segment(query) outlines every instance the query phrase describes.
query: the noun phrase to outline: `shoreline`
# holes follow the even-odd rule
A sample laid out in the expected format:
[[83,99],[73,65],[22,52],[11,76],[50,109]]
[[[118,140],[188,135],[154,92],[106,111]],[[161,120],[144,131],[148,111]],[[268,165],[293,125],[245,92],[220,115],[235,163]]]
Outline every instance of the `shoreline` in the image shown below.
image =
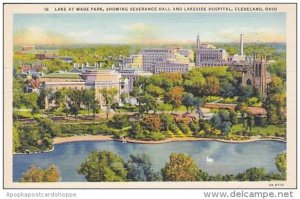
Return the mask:
[[[153,141],[147,141],[143,140],[131,139],[126,138],[126,143],[141,144],[160,144],[174,142],[195,141],[215,141],[225,143],[235,144],[242,143],[247,143],[261,141],[274,141],[287,143],[285,142],[287,141],[281,138],[271,138],[273,137],[267,138],[251,137],[251,138],[243,140],[229,140],[214,138],[206,138],[186,137],[182,138],[178,137],[173,137],[175,138],[166,138],[165,140]],[[115,139],[110,135],[77,135],[79,136],[61,137],[55,137],[53,140],[53,145],[52,149],[45,151],[40,152],[24,153],[17,153],[13,152],[13,155],[19,155],[34,154],[47,153],[52,152],[56,149],[54,145],[59,144],[70,143],[74,142],[97,141],[117,141],[122,142],[125,140],[119,139]]]
[[47,153],[51,152],[55,150],[55,148],[53,145],[52,148],[48,150],[44,151],[39,151],[28,153],[13,152],[13,155],[19,155],[34,154]]
[[[172,138],[167,138],[163,140],[155,141],[149,141],[126,138],[126,142],[128,143],[145,144],[159,144],[172,142],[189,141],[216,141],[226,143],[246,143],[258,141],[272,141],[285,142],[286,144],[286,140],[279,138],[266,138],[252,137],[248,139],[242,140],[229,140],[214,138],[203,138],[187,137],[183,138],[176,137]],[[57,137],[53,139],[53,145],[58,144],[74,142],[87,141],[118,141],[122,142],[123,140],[119,139],[115,139],[110,135],[79,135],[81,136],[61,137]]]

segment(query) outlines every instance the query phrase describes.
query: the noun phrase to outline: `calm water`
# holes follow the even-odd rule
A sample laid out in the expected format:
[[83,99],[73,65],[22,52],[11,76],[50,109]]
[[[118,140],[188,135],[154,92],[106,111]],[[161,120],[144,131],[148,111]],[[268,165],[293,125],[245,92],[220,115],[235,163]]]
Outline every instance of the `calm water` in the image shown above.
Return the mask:
[[[139,153],[145,153],[150,155],[153,163],[156,170],[160,170],[168,160],[169,156],[172,152],[186,153],[193,157],[198,166],[210,174],[236,174],[252,167],[263,167],[269,172],[278,172],[275,163],[275,159],[276,155],[286,150],[286,144],[281,142],[267,141],[262,141],[247,143],[232,144],[213,141],[174,142],[161,144],[141,144],[123,143],[115,141],[89,141],[85,142],[81,142],[67,143],[55,145],[55,150],[49,153],[18,155],[14,155],[13,160],[13,177],[14,181],[18,180],[24,171],[26,171],[30,165],[34,164],[43,167],[47,167],[51,164],[57,165],[62,174],[62,181],[85,181],[84,177],[77,174],[77,169],[91,151],[98,150],[107,150],[115,152],[128,161],[130,154]],[[208,163],[205,161],[207,156],[214,159],[214,162]]]

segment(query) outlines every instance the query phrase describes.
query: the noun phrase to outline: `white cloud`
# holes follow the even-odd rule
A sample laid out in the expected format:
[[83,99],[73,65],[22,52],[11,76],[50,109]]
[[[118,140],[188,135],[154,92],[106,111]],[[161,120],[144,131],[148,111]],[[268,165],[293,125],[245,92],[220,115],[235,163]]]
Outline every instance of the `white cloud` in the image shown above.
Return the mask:
[[247,42],[285,42],[285,35],[284,31],[267,27],[256,29],[255,29],[248,27],[246,27],[237,29],[236,28],[230,29],[225,29],[217,33],[220,38],[220,40],[228,41],[232,42],[233,41],[237,42],[238,40],[239,42],[240,34],[244,34],[244,41]]
[[28,27],[30,28],[23,29],[18,31],[14,33],[14,44],[17,45],[35,45],[44,44],[51,45],[53,44],[58,45],[65,44],[76,43],[76,40],[70,38],[58,33],[44,30],[41,29],[36,27]]

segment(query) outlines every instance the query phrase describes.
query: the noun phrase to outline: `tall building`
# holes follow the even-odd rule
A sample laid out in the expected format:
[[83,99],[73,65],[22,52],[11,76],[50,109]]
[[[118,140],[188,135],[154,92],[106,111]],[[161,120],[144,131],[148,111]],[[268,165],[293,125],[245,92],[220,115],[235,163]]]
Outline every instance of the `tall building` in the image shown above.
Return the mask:
[[194,59],[193,51],[188,49],[174,48],[157,48],[155,49],[145,49],[141,50],[141,53],[143,57],[143,70],[151,72],[155,74],[163,72],[184,72],[188,70],[192,67],[194,66],[193,58]]
[[215,46],[208,44],[201,44],[199,35],[197,36],[196,49],[196,67],[201,67],[218,66],[222,66],[229,65],[228,58],[228,54],[225,49],[220,48],[216,48]]
[[175,62],[171,60],[167,60],[163,62],[159,62],[154,65],[153,69],[153,73],[155,74],[164,73],[175,72],[179,72],[184,73],[190,70],[193,67],[188,63],[181,63]]
[[172,57],[173,51],[172,49],[168,48],[165,49],[161,48],[150,48],[148,49],[142,49],[140,54],[142,54],[143,60],[143,70],[151,72],[153,72],[153,67],[157,62],[161,62],[167,60],[167,59]]

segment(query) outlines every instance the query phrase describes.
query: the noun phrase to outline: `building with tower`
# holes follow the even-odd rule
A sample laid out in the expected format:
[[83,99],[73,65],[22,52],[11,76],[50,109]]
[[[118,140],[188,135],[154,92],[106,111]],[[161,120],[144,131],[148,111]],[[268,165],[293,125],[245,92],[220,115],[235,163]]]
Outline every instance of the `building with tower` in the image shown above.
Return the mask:
[[240,53],[233,56],[231,61],[230,68],[232,70],[234,70],[242,73],[242,86],[246,86],[247,85],[251,86],[255,89],[260,93],[264,95],[266,94],[267,87],[268,85],[271,81],[271,76],[269,72],[267,71],[268,63],[267,56],[264,54],[256,54],[253,56],[246,56],[243,51],[244,45],[243,33],[240,36]]
[[253,61],[249,66],[244,69],[247,69],[241,72],[243,72],[242,79],[242,84],[243,86],[248,85],[253,86],[253,88],[257,89],[261,94],[265,94],[267,89],[267,85],[271,82],[271,76],[267,70],[267,62],[266,55],[260,54],[259,55],[255,55]]

